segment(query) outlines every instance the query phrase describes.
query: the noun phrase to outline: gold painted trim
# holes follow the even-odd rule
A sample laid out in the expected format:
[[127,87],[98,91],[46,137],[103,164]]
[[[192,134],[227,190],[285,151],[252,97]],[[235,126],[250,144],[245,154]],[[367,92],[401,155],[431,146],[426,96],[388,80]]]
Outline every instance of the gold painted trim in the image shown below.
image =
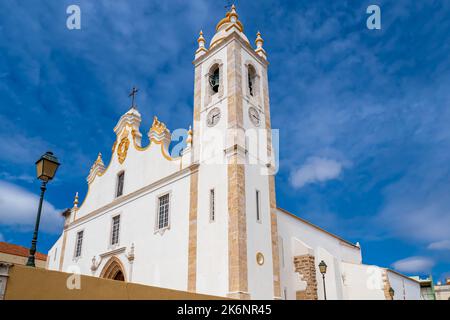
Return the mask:
[[180,160],[181,162],[181,156],[176,157],[172,158],[167,152],[165,149],[163,141],[158,141],[152,138],[151,140],[150,138],[151,143],[159,144],[161,147],[161,152],[164,157],[165,158],[170,161],[175,161]]
[[[153,143],[161,145],[161,152],[164,158],[170,161],[182,161],[182,156],[175,157],[171,157],[166,151],[164,147],[163,141],[158,141],[154,139],[150,139],[150,143],[147,146],[143,147],[138,146],[136,142],[136,131],[132,129],[131,131],[133,143],[134,148],[138,151],[145,151],[149,149],[152,143],[153,141]],[[78,209],[80,209],[83,205],[89,193],[90,187],[90,186],[97,176],[101,177],[102,176],[104,175],[110,166],[112,162],[117,143],[117,139],[113,145],[112,150],[112,154],[110,160],[108,164],[103,171],[104,172],[97,172],[96,176],[95,176],[91,183],[88,182],[88,189],[84,198],[81,204]],[[128,125],[123,129],[127,128],[131,129]],[[127,133],[129,132],[128,130]]]
[[122,138],[120,143],[119,144],[117,152],[119,164],[123,164],[127,156],[129,145],[130,144],[129,140],[126,135],[125,137]]
[[219,22],[216,26],[216,33],[222,25],[226,23],[232,23],[231,21],[231,17],[234,16],[236,17],[236,22],[232,24],[236,24],[242,33],[243,31],[244,33],[244,28],[242,23],[238,19],[238,15],[234,13],[227,12],[226,17],[225,17],[219,21]]

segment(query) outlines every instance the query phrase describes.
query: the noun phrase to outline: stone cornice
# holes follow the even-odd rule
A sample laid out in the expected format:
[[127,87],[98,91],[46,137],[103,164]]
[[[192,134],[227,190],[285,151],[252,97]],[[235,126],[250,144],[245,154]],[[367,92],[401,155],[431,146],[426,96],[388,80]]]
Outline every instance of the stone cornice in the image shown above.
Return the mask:
[[195,163],[187,167],[168,176],[154,182],[146,186],[134,191],[130,193],[115,199],[110,203],[99,208],[75,220],[69,224],[67,229],[70,229],[106,211],[122,205],[127,202],[143,195],[164,184],[169,183],[178,178],[189,175],[198,170],[199,164]]
[[100,254],[100,257],[103,258],[113,255],[116,255],[120,253],[125,252],[126,249],[125,245],[124,247],[116,248],[118,249],[111,250],[107,252]]
[[195,67],[217,51],[221,50],[223,47],[227,46],[230,42],[234,40],[239,41],[243,48],[252,56],[264,66],[267,67],[269,62],[257,54],[251,46],[250,44],[243,40],[241,36],[235,31],[234,31],[226,37],[217,44],[211,48],[204,54],[199,57],[192,62]]

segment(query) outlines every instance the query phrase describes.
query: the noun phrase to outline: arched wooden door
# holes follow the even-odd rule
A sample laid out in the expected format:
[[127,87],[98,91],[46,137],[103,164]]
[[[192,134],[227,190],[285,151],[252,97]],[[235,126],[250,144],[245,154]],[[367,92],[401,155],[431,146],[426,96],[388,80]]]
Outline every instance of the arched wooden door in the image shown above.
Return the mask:
[[120,260],[116,257],[111,257],[107,262],[103,268],[103,269],[100,275],[101,278],[116,280],[121,281],[126,281],[125,272],[123,265]]

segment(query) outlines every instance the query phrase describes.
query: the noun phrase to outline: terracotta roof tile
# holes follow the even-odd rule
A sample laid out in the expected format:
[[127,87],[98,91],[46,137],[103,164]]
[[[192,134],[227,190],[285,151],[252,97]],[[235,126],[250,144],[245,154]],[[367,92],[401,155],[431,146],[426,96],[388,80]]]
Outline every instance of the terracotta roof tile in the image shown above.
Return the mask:
[[[5,242],[0,242],[0,252],[4,253],[18,256],[27,257],[29,256],[29,248],[14,244]],[[36,251],[35,258],[39,260],[46,261],[48,255],[37,252]]]

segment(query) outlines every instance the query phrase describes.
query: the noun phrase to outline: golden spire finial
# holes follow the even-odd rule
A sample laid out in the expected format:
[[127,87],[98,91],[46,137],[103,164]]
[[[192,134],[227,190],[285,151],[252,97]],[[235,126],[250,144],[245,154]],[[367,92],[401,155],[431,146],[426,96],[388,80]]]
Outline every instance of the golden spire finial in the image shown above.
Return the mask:
[[79,204],[78,199],[78,192],[76,192],[73,204],[73,206],[75,209],[78,208],[78,202]]
[[264,42],[263,37],[262,39],[261,34],[259,30],[257,33],[256,41],[255,39],[255,44],[260,47],[262,47],[262,45]]
[[[238,16],[235,5],[233,4],[231,7],[231,9],[229,13],[230,21],[234,23],[235,22],[237,21],[238,17]],[[232,18],[235,17],[235,19]]]
[[207,52],[207,49],[205,47],[205,37],[204,39],[202,30],[200,30],[198,40],[197,39],[198,44],[198,48],[196,52],[196,58],[203,54],[203,53]]
[[203,45],[204,47],[205,39],[203,36],[203,34],[202,30],[200,30],[198,40],[197,40],[199,44],[199,48],[201,46],[201,42],[203,42]]
[[266,59],[267,59],[265,50],[263,49],[263,45],[264,41],[262,37],[261,38],[261,34],[258,30],[257,35],[255,42],[256,46],[255,52],[262,57]]
[[102,155],[99,151],[97,158],[95,162],[95,164],[103,164],[102,157]]
[[192,143],[192,136],[193,134],[192,129],[190,124],[189,129],[187,134],[188,134],[187,140],[186,138],[186,142],[189,144]]
[[233,4],[230,9],[226,14],[225,18],[224,18],[220,21],[219,22],[216,27],[216,32],[224,25],[228,26],[230,24],[236,25],[240,32],[243,32],[244,30],[242,23],[238,20],[238,15],[236,10],[236,6]]

